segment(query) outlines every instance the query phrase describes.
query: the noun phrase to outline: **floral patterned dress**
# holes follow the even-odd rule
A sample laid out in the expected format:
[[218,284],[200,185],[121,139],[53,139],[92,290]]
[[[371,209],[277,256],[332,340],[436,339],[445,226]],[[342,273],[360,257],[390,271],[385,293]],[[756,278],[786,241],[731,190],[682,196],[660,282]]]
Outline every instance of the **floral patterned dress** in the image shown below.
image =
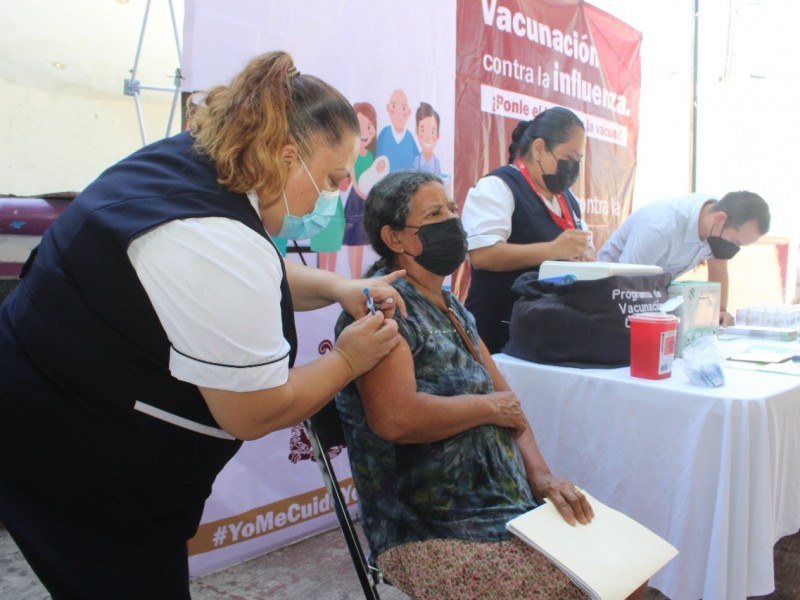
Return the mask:
[[[351,384],[337,396],[336,402],[342,418],[364,529],[373,557],[399,544],[434,539],[452,539],[493,542],[512,538],[504,527],[508,520],[536,506],[516,443],[509,429],[492,426],[479,426],[438,442],[426,444],[394,444],[379,437],[370,430],[356,386]],[[399,330],[413,353],[418,391],[444,396],[491,393],[493,389],[491,377],[486,368],[474,359],[450,320],[406,280],[400,279],[393,283],[405,300],[408,316],[406,320],[396,313]],[[446,292],[446,300],[477,348],[478,340],[473,316],[453,297]],[[353,318],[343,313],[336,326],[337,335]],[[387,271],[379,271],[375,277],[385,275]]]

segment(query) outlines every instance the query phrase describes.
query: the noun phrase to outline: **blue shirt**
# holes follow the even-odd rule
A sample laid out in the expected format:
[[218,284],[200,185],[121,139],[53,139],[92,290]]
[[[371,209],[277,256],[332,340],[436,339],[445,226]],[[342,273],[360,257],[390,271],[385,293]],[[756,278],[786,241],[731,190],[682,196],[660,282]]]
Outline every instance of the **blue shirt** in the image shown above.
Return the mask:
[[430,161],[426,161],[421,153],[415,157],[412,165],[414,169],[429,172],[437,175],[441,175],[440,160],[433,154]]
[[[370,430],[356,386],[350,383],[336,398],[345,431],[353,477],[358,493],[363,526],[373,557],[398,544],[437,538],[449,538],[478,541],[497,541],[511,537],[504,527],[508,520],[536,506],[516,443],[509,429],[486,425],[473,428],[441,441],[425,444],[395,444],[380,438]],[[450,320],[407,281],[400,279],[393,283],[405,300],[408,317],[395,316],[402,336],[411,348],[418,391],[444,396],[493,392],[491,376],[485,367],[474,359]],[[478,342],[474,318],[454,297],[445,292],[449,305],[477,348]],[[343,313],[336,326],[337,336],[353,318]],[[375,277],[388,274],[382,269]]]
[[407,129],[398,144],[395,138],[391,126],[385,126],[378,136],[376,143],[376,156],[386,156],[389,161],[389,167],[392,172],[394,171],[412,168],[414,159],[419,153],[417,145],[411,133]]

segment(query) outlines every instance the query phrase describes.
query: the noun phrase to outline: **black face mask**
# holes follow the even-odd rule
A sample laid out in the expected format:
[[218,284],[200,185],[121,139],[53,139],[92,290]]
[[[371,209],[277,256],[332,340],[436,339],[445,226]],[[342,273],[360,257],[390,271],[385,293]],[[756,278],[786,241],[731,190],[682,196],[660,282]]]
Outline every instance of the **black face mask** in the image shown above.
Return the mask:
[[577,180],[580,168],[580,161],[572,159],[557,159],[557,170],[555,174],[547,174],[542,170],[542,178],[545,185],[550,192],[555,193],[559,193],[571,187]]
[[459,218],[451,218],[444,221],[429,224],[418,227],[409,225],[405,227],[415,228],[422,244],[422,253],[416,256],[411,255],[420,266],[437,275],[446,276],[454,272],[466,258],[467,248],[466,233]]
[[708,236],[707,241],[715,259],[721,259],[725,260],[733,258],[737,254],[740,249],[740,246],[719,236]]

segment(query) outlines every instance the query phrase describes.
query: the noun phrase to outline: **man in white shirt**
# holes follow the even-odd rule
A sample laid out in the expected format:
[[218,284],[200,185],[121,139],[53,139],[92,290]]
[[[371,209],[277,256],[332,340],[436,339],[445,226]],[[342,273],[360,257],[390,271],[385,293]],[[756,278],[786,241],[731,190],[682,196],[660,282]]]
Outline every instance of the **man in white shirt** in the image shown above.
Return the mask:
[[708,263],[708,281],[720,282],[721,292],[720,324],[733,325],[733,317],[727,313],[728,283],[728,260],[734,256],[741,246],[756,242],[769,230],[770,216],[768,204],[759,195],[746,191],[729,192],[720,201],[707,194],[690,194],[683,197],[653,202],[632,213],[600,249],[597,256],[598,261],[657,265],[676,278],[704,261]]

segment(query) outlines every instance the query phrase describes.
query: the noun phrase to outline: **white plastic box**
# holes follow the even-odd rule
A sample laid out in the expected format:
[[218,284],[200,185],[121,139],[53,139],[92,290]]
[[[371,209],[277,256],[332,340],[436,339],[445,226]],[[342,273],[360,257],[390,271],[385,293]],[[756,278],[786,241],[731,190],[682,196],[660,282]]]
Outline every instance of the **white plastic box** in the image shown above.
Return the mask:
[[629,275],[658,274],[664,272],[660,266],[607,262],[554,261],[544,261],[539,267],[539,279],[544,279],[567,275],[574,275],[577,280],[594,280],[616,275]]
[[693,341],[704,336],[717,334],[719,327],[720,297],[721,288],[718,282],[694,281],[673,281],[668,288],[669,299],[678,296],[683,296],[683,303],[673,313],[681,319],[678,326],[675,356],[680,357],[684,348]]

